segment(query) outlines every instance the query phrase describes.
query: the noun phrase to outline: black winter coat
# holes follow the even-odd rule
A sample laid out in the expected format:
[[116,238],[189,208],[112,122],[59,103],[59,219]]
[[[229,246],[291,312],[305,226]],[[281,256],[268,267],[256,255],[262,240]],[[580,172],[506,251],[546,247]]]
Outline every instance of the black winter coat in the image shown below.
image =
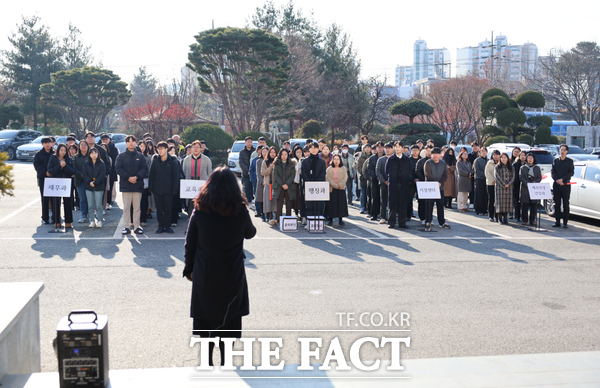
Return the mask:
[[[116,169],[117,173],[120,177],[120,192],[143,192],[144,188],[144,184],[143,179],[148,177],[148,165],[144,156],[141,152],[133,151],[128,150],[123,153],[119,154],[116,161]],[[129,177],[137,176],[137,181],[134,185],[128,181]]]
[[[111,164],[109,157],[105,149],[101,146],[97,144],[94,144],[93,147],[91,146],[88,148],[96,148],[102,161],[104,162],[106,166],[110,166]],[[88,153],[89,155],[89,150]]]
[[245,146],[239,153],[239,165],[243,175],[247,175],[249,174],[249,170],[251,158],[252,153],[256,150],[253,146],[249,151]]
[[119,151],[116,147],[112,141],[111,140],[108,144],[109,150],[108,155],[111,159],[111,166],[110,171],[107,171],[107,175],[108,175],[112,178],[110,179],[116,180],[117,178],[116,165],[116,159],[119,155]]
[[[388,158],[387,164],[385,169],[388,175],[389,186],[388,187],[388,196],[390,208],[396,208],[398,195],[408,198],[408,184],[411,177],[411,163],[405,155],[401,158],[394,154]],[[399,192],[398,185],[401,185]]]
[[377,180],[376,168],[377,162],[379,158],[385,155],[380,156],[376,153],[369,157],[365,163],[368,163],[367,171],[369,176],[370,181]]
[[188,225],[185,246],[185,267],[183,272],[184,276],[192,276],[193,281],[191,303],[191,317],[196,319],[219,320],[241,317],[249,314],[248,289],[244,265],[245,254],[243,248],[244,239],[249,239],[255,236],[257,230],[252,223],[247,207],[243,207],[237,215],[224,217],[218,214],[194,210]]
[[431,159],[430,158],[424,157],[417,162],[415,170],[415,177],[420,181],[425,181],[424,167],[427,160]]
[[327,167],[325,161],[317,155],[312,155],[312,153],[309,157],[302,160],[301,169],[301,175],[305,182],[313,182],[326,181],[326,169]]
[[422,159],[420,158],[422,157],[414,158],[410,155],[409,160],[409,161],[411,165],[411,174],[409,180],[410,185],[415,185],[415,179],[418,179],[417,176],[416,170],[418,161]]
[[54,149],[50,149],[50,152],[46,152],[45,149],[42,149],[36,153],[33,161],[33,165],[36,171],[37,179],[41,179],[46,177],[46,173],[48,170],[48,166],[50,158],[54,153]]
[[70,178],[77,173],[72,158],[65,158],[66,165],[61,168],[59,159],[56,155],[52,155],[49,160],[48,165],[48,171],[52,178]]
[[156,154],[152,158],[150,169],[148,189],[151,193],[159,195],[174,195],[179,192],[180,178],[180,168],[176,156],[168,155],[167,161],[162,161],[160,155]]
[[[104,191],[106,187],[106,167],[105,163],[101,160],[97,159],[96,163],[94,164],[89,161],[86,161],[83,166],[83,181],[85,185],[85,189],[89,191]],[[93,187],[89,184],[93,181],[95,186]]]

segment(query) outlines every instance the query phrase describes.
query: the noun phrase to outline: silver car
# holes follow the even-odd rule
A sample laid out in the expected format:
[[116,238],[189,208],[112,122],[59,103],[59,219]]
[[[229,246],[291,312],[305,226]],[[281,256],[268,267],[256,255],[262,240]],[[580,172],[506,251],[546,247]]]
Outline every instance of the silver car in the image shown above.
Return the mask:
[[[239,153],[245,146],[245,141],[241,140],[234,142],[231,149],[228,150],[228,168],[238,176],[241,176],[242,171],[239,165]],[[253,141],[253,147],[256,148],[258,144],[258,141]]]
[[[571,214],[593,218],[600,219],[600,160],[595,161],[582,161],[574,163],[574,174],[572,180],[570,202],[570,210]],[[555,205],[553,200],[545,200],[544,205],[546,212],[549,216],[553,217],[555,213]],[[549,174],[543,177],[542,182],[552,184],[554,182]]]
[[34,157],[37,152],[43,148],[41,141],[45,136],[40,136],[35,139],[30,143],[19,146],[16,151],[16,157],[18,160],[29,161],[33,161]]

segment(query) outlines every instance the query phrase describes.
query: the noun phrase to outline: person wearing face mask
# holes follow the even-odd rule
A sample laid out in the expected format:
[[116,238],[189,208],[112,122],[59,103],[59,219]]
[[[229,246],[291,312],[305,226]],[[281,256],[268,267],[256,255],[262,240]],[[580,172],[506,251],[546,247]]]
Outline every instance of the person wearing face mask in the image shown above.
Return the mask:
[[353,167],[354,163],[354,157],[349,152],[349,144],[343,144],[341,151],[341,157],[343,165],[347,170],[348,176],[346,182],[346,192],[348,199],[348,205],[352,205],[352,186],[354,178],[356,172]]

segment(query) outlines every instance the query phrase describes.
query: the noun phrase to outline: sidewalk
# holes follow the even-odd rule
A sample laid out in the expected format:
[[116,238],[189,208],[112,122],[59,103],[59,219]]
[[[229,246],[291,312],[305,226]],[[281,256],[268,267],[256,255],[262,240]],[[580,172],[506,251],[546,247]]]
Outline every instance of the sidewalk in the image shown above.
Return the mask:
[[[217,387],[263,388],[282,387],[339,388],[396,387],[439,387],[443,388],[508,387],[570,387],[585,388],[600,387],[600,351],[595,352],[584,352],[473,357],[401,360],[406,369],[402,373],[385,371],[384,366],[382,372],[349,372],[320,371],[316,368],[313,372],[297,371],[297,365],[286,365],[284,370],[275,372],[255,371],[244,371],[226,372],[222,371],[200,372],[192,368],[178,368],[123,370],[110,370],[111,388]],[[8,375],[0,383],[1,388],[51,388],[59,386],[58,372],[27,375]]]

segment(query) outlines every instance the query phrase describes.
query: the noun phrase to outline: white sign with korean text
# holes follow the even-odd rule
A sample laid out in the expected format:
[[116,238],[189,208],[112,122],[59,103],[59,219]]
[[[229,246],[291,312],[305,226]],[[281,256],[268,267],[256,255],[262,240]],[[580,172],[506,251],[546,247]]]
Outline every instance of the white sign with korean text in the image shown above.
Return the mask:
[[330,192],[329,191],[329,183],[325,181],[326,182],[305,182],[305,201],[329,201],[330,197],[329,196]]
[[291,216],[281,216],[280,218],[279,216],[280,231],[285,232],[298,232],[298,221],[297,217]]
[[551,190],[549,183],[528,183],[529,196],[531,200],[538,200],[551,199],[553,198]]
[[43,197],[71,197],[71,178],[44,178],[44,184]]
[[206,180],[193,180],[182,179],[180,182],[180,198],[185,199],[194,199],[199,192],[201,188],[206,182]]
[[417,188],[417,194],[419,199],[441,199],[439,182],[433,181],[431,182],[416,182]]

